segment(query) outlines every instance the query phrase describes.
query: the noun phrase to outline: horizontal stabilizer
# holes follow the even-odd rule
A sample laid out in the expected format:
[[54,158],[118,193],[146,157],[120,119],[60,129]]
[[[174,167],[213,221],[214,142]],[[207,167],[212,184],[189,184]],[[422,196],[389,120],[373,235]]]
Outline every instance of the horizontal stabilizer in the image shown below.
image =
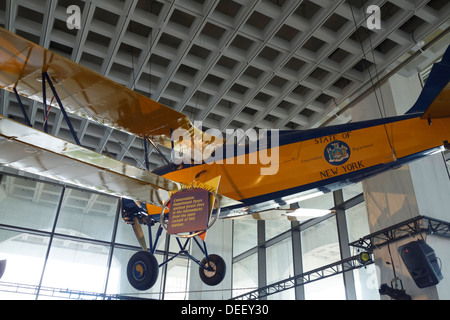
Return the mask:
[[300,208],[296,209],[271,209],[258,212],[250,213],[237,213],[233,214],[223,217],[225,219],[234,219],[257,220],[279,220],[286,219],[290,221],[298,221],[303,222],[312,219],[335,213],[336,212],[333,210],[311,209],[305,208]]
[[449,83],[450,79],[450,47],[449,45],[440,62],[435,63],[432,69],[425,85],[418,99],[412,108],[406,114],[419,113],[423,113],[421,118],[425,119],[429,119],[450,117],[450,87]]

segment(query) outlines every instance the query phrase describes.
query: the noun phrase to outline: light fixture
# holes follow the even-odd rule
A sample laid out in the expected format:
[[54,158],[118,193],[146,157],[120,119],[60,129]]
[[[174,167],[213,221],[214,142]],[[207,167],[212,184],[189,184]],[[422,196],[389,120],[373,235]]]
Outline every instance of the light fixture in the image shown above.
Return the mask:
[[385,283],[380,286],[379,290],[379,294],[382,295],[386,295],[390,297],[391,299],[396,300],[411,300],[411,296],[407,294],[406,293],[403,287],[402,281],[397,277],[398,278],[394,278],[391,282],[391,286]]
[[364,265],[370,262],[372,262],[372,258],[369,252],[364,251],[364,252],[359,253],[359,255],[357,257],[358,262]]

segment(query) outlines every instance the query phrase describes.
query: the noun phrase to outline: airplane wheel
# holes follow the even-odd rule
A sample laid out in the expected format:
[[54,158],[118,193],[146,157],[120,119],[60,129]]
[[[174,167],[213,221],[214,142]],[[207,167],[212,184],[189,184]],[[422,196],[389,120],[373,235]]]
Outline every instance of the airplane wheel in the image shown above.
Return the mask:
[[224,278],[226,273],[226,266],[225,262],[222,257],[214,254],[208,255],[209,265],[205,257],[202,261],[202,264],[206,265],[206,267],[210,266],[214,269],[211,271],[207,270],[199,266],[199,274],[202,281],[206,284],[210,286],[214,286],[219,284]]
[[133,287],[138,290],[147,290],[151,288],[155,283],[158,277],[159,271],[159,266],[157,261],[153,254],[147,251],[139,251],[132,256],[129,261],[127,267],[127,276],[128,280]]

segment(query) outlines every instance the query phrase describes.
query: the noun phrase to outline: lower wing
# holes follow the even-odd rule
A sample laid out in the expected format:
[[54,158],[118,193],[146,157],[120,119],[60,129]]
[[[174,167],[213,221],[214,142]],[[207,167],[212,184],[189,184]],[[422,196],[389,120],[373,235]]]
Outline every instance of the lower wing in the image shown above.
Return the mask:
[[[20,170],[47,177],[94,191],[144,202],[160,207],[169,199],[169,193],[180,189],[182,184],[124,163],[101,154],[52,136],[9,119],[0,116],[0,164]],[[222,207],[237,204],[238,202],[223,196],[219,195]]]

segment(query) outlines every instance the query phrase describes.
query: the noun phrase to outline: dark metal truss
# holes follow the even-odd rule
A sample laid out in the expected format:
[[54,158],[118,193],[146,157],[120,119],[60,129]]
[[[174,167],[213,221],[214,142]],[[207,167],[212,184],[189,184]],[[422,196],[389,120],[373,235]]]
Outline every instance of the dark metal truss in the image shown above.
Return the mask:
[[358,255],[312,270],[266,286],[232,298],[232,300],[255,300],[299,286],[303,285],[339,274],[366,266],[374,262],[371,260],[364,264],[358,261],[359,255]]
[[[421,234],[434,235],[450,238],[450,223],[425,216],[418,216],[368,235],[360,239],[349,244],[350,246],[358,248],[371,253],[376,248],[404,238],[411,237]],[[360,262],[358,255],[352,257],[294,276],[232,298],[232,300],[253,300],[260,299],[279,292],[342,273],[363,267],[374,262],[371,260],[364,264]]]
[[431,235],[435,235],[450,238],[450,223],[425,216],[418,216],[371,234],[349,244],[351,246],[363,249],[368,251],[372,251],[376,248],[404,238],[410,237],[421,234]]
[[146,300],[136,297],[121,295],[112,294],[110,295],[102,293],[83,291],[67,289],[49,287],[45,287],[34,285],[29,285],[25,284],[15,283],[0,282],[0,291],[15,293],[26,294],[33,296],[41,296],[65,299],[74,300]]

